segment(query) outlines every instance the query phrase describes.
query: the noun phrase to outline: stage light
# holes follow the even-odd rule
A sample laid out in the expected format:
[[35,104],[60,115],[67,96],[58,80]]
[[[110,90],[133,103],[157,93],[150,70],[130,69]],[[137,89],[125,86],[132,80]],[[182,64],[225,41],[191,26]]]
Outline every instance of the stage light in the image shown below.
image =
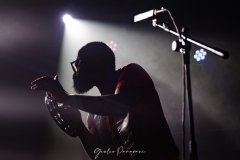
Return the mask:
[[116,50],[117,44],[112,41],[108,42],[110,43],[105,43],[110,47],[108,48],[112,49],[113,52],[117,51]]
[[73,20],[73,18],[69,15],[67,14],[62,17],[64,18],[62,18],[64,23],[67,24],[71,23]]
[[199,61],[204,60],[207,54],[206,50],[205,52],[204,49],[201,49],[196,51],[194,56],[193,56],[196,61]]

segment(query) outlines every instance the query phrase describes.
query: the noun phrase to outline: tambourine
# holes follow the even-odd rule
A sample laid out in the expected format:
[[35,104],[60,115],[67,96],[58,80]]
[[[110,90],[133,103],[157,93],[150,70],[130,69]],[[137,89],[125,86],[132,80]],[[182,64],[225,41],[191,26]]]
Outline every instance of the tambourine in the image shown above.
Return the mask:
[[66,119],[62,113],[61,114],[60,107],[69,107],[69,105],[68,105],[57,103],[55,99],[47,92],[45,98],[45,104],[52,118],[57,125],[66,133],[70,136],[74,137],[78,136],[79,131],[78,130],[76,126],[72,126],[66,121],[64,120]]

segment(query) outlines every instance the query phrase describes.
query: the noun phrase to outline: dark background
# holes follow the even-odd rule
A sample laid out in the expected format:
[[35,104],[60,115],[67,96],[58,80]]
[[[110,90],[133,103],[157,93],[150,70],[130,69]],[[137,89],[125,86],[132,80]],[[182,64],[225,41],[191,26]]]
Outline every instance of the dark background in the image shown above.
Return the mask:
[[[37,0],[33,1],[21,0],[0,0],[0,7],[0,159],[6,160],[27,159],[87,159],[81,147],[79,140],[70,137],[60,130],[51,119],[44,105],[43,97],[44,91],[34,92],[30,90],[30,82],[43,75],[54,76],[57,72],[64,30],[64,24],[61,16],[66,12],[70,13],[74,18],[110,23],[119,26],[119,31],[113,36],[122,38],[124,42],[119,51],[127,51],[131,61],[140,63],[148,72],[153,79],[161,100],[164,112],[177,145],[181,151],[181,106],[182,100],[181,57],[170,49],[171,43],[176,37],[151,26],[151,22],[141,23],[133,23],[134,15],[153,9],[164,7],[170,10],[179,27],[185,26],[191,28],[190,35],[196,39],[215,47],[228,51],[230,55],[229,59],[225,60],[214,55],[209,52],[206,60],[198,63],[192,58],[191,71],[196,138],[198,145],[199,160],[231,160],[240,159],[240,129],[239,124],[240,86],[239,82],[240,78],[239,31],[239,18],[238,3],[229,1],[166,1],[147,1],[119,0],[114,1],[106,0],[71,0],[67,1],[59,0]],[[166,20],[170,21],[167,16],[163,16],[161,20]],[[192,46],[192,54],[198,47]],[[187,128],[187,138],[189,133]]]

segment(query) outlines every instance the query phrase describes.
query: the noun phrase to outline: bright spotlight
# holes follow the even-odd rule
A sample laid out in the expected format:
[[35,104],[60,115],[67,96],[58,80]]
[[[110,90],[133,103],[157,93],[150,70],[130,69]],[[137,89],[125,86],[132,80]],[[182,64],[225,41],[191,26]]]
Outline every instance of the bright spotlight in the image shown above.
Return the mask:
[[207,54],[207,52],[202,49],[196,51],[194,56],[193,56],[196,61],[200,61],[205,59],[205,57]]
[[67,14],[62,17],[64,18],[62,18],[64,23],[66,24],[71,23],[73,19],[70,15]]

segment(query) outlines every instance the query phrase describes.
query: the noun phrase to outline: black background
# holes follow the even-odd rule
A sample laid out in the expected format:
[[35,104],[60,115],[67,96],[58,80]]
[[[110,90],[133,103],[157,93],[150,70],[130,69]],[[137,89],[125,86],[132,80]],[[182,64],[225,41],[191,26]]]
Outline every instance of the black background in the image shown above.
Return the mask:
[[[115,36],[125,38],[126,43],[134,38],[132,57],[137,59],[135,53],[142,52],[152,54],[149,61],[143,61],[139,62],[149,73],[153,79],[160,96],[165,114],[177,146],[181,149],[181,62],[180,57],[170,51],[171,42],[175,37],[158,29],[151,27],[151,22],[141,23],[133,23],[134,15],[153,9],[164,7],[170,10],[179,27],[185,26],[191,28],[190,35],[196,39],[229,52],[230,56],[228,60],[224,60],[214,55],[209,52],[206,61],[198,63],[191,59],[191,71],[196,138],[198,145],[199,160],[231,160],[240,158],[239,120],[240,88],[239,82],[240,78],[239,55],[239,14],[237,2],[225,1],[163,1],[103,0],[72,0],[68,1],[54,0],[49,1],[41,0],[30,1],[24,0],[20,1],[14,0],[6,1],[0,0],[0,129],[0,159],[87,159],[78,140],[67,136],[55,125],[48,114],[43,102],[44,92],[34,92],[30,90],[30,82],[44,74],[52,77],[56,74],[60,55],[64,29],[64,24],[61,18],[66,11],[76,18],[114,24],[126,32],[134,32],[133,37],[124,37],[116,32]],[[152,62],[154,70],[150,68],[148,62]],[[168,20],[168,16],[163,16],[161,20]],[[144,37],[143,33],[150,33]],[[192,50],[198,48],[193,45]],[[124,50],[128,50],[127,44]]]

